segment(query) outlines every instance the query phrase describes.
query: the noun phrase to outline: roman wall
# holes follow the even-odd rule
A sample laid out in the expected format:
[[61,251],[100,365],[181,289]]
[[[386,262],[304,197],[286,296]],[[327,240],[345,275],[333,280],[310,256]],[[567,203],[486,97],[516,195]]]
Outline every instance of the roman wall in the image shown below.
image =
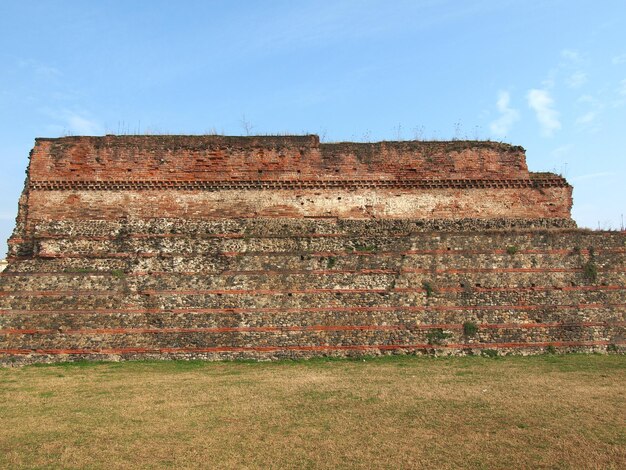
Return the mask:
[[9,266],[0,276],[0,365],[85,359],[190,358],[299,358],[319,355],[400,354],[534,354],[550,352],[618,352],[626,349],[626,234],[577,229],[570,216],[571,186],[560,176],[527,172],[523,148],[489,142],[405,142],[320,144],[317,137],[111,136],[36,140],[14,234],[9,242]]
[[31,155],[28,180],[20,211],[21,221],[82,220],[113,220],[119,218],[146,218],[163,217],[205,219],[210,218],[301,217],[454,219],[459,218],[542,218],[565,219],[570,218],[571,186],[558,175],[528,173],[523,148],[491,142],[404,142],[320,144],[317,136],[289,137],[152,136],[104,137],[74,137],[58,139],[38,139]]
[[427,178],[462,179],[524,179],[529,177],[523,148],[492,142],[397,142],[320,144],[318,136],[252,137],[193,136],[107,136],[103,137],[68,137],[56,139],[37,139],[31,155],[29,174],[32,181],[168,181],[253,181],[262,180],[305,181],[422,179]]
[[506,217],[523,219],[538,218],[569,218],[569,208],[552,202],[562,196],[563,188],[556,187],[539,190],[500,189],[495,192],[493,188],[458,189],[442,188],[413,190],[402,188],[392,190],[368,188],[350,190],[341,188],[320,190],[282,190],[278,189],[245,191],[232,189],[219,191],[151,190],[136,191],[112,190],[31,191],[29,202],[29,218],[34,221],[67,220],[113,220],[117,218],[154,218],[161,217],[194,219],[276,217],[298,218],[303,217],[331,217],[361,219],[380,218],[449,218],[468,217],[483,218]]
[[460,354],[530,354],[575,351],[618,352],[626,346],[625,236],[618,232],[597,232],[551,227],[549,221],[537,221],[536,227],[511,225],[511,221],[452,221],[441,224],[420,220],[326,220],[248,219],[207,222],[162,219],[150,221],[49,223],[38,226],[36,254],[12,261],[0,284],[0,357],[4,363],[89,359],[126,359],[148,357],[195,358],[294,358],[311,356],[397,353]]

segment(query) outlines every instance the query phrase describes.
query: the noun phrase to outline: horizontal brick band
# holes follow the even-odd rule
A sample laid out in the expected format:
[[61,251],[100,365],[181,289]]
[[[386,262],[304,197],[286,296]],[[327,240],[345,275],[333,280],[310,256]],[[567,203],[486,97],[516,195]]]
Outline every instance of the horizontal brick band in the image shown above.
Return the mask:
[[126,190],[204,190],[208,191],[229,190],[269,190],[284,189],[288,190],[319,189],[405,188],[420,189],[455,188],[461,189],[482,188],[530,188],[569,187],[567,181],[561,177],[553,176],[544,178],[512,179],[380,179],[373,180],[363,179],[303,180],[241,180],[237,181],[225,180],[202,181],[141,180],[96,181],[74,180],[38,180],[30,181],[29,189],[50,191],[57,190],[91,190],[95,191]]
[[610,303],[580,303],[576,304],[544,305],[447,305],[419,306],[365,306],[343,307],[339,306],[296,308],[286,308],[282,307],[270,308],[186,308],[160,309],[155,308],[147,309],[90,309],[52,310],[48,309],[38,310],[0,309],[0,315],[13,315],[36,314],[44,315],[61,314],[75,314],[84,315],[88,314],[105,315],[136,314],[140,315],[165,313],[182,314],[221,314],[225,315],[238,314],[274,314],[283,313],[287,314],[337,312],[349,313],[366,312],[418,312],[441,311],[488,311],[509,310],[530,311],[542,309],[574,309],[579,310],[613,308],[626,308],[626,304]]
[[417,312],[440,311],[488,311],[509,310],[530,311],[548,308],[553,309],[574,309],[579,310],[613,308],[626,308],[626,304],[605,303],[588,303],[588,304],[534,305],[466,305],[402,306],[367,306],[345,307],[338,306],[303,308],[193,308],[155,309],[95,309],[83,310],[79,309],[65,310],[28,310],[8,309],[0,310],[0,315],[40,314],[45,315],[69,313],[83,315],[87,314],[106,315],[135,314],[139,315],[164,313],[183,314],[221,314],[225,315],[238,314],[314,313],[335,312],[351,313],[366,312]]
[[[488,254],[503,255],[508,253],[504,249],[488,250],[453,250],[433,249],[428,250],[380,251],[370,252],[357,250],[351,251],[306,252],[307,256],[315,257],[366,256],[374,256],[378,257],[385,256],[392,257],[416,255],[475,255]],[[192,253],[168,253],[159,251],[148,252],[125,253],[121,252],[99,253],[78,253],[68,252],[40,253],[39,258],[52,259],[78,258],[87,259],[101,259],[164,258],[195,258],[199,255]],[[214,254],[228,257],[247,256],[269,256],[293,254],[301,255],[303,251],[290,251],[222,251]],[[562,249],[520,249],[515,254],[560,255],[572,254],[572,250]],[[626,253],[626,248],[612,248],[608,249],[598,249],[593,252],[597,254],[613,253],[617,254]],[[29,256],[7,256],[8,261],[16,261],[33,259]],[[587,254],[587,250],[581,250],[581,254]]]
[[[463,324],[441,323],[443,324],[409,324],[387,325],[327,325],[293,326],[238,327],[174,328],[170,327],[158,328],[115,328],[67,329],[60,330],[56,329],[0,329],[0,335],[41,335],[52,334],[75,335],[88,335],[93,334],[102,335],[141,334],[186,333],[236,333],[259,332],[294,332],[317,331],[389,331],[441,329],[452,330],[463,330]],[[580,328],[603,327],[617,327],[626,326],[626,322],[603,322],[571,322],[519,323],[478,324],[477,329],[524,329],[547,328]]]
[[[120,239],[117,235],[88,236],[84,235],[80,235],[68,237],[68,234],[59,234],[40,232],[32,240],[59,240],[70,239],[73,241],[116,241]],[[126,239],[148,240],[153,239],[189,239],[191,234],[183,233],[130,233],[123,236]],[[250,238],[250,235],[242,233],[205,233],[203,234],[194,234],[192,239],[245,239]],[[297,235],[297,238],[348,238],[350,234],[338,233],[302,233]],[[385,236],[391,238],[397,238],[406,237],[408,233],[390,233]],[[10,244],[17,244],[29,241],[21,238],[12,238],[7,242]],[[262,238],[285,238],[278,236],[263,236]]]
[[190,354],[213,353],[277,353],[282,351],[289,352],[310,352],[357,351],[362,352],[373,351],[382,351],[452,349],[525,349],[553,347],[584,347],[607,346],[611,344],[624,345],[626,341],[611,342],[607,341],[556,341],[554,342],[518,342],[496,343],[463,343],[439,345],[423,344],[394,344],[366,345],[320,346],[248,347],[210,347],[188,348],[114,348],[78,349],[0,349],[0,355],[25,355],[34,354],[57,355],[95,355],[154,354]]
[[[419,268],[403,268],[399,269],[321,269],[299,270],[293,269],[271,270],[236,270],[214,271],[140,271],[125,273],[126,277],[156,277],[219,276],[291,275],[313,275],[318,276],[342,274],[368,275],[379,274],[397,275],[402,274],[516,274],[530,273],[534,274],[547,273],[578,273],[583,272],[584,268],[455,268],[441,269]],[[70,270],[66,272],[9,272],[2,275],[10,277],[42,277],[65,276],[85,276],[89,277],[98,276],[102,277],[111,276],[116,277],[120,274],[105,271],[83,272]],[[621,273],[626,272],[626,267],[622,268],[597,268],[597,272],[610,273]]]
[[[341,294],[422,293],[427,292],[426,288],[364,289],[343,289],[322,288],[318,289],[294,289],[290,290],[268,289],[207,289],[185,290],[142,290],[135,293],[148,296],[167,295],[175,296],[184,295],[273,295],[296,294],[337,293]],[[594,286],[561,286],[509,287],[477,287],[472,289],[476,292],[536,292],[559,291],[615,291],[626,290],[626,286],[614,285],[606,285]],[[108,296],[113,294],[111,290],[33,290],[16,292],[6,291],[0,292],[0,297],[12,296],[19,297],[75,296],[79,295],[92,296]],[[464,287],[444,287],[434,289],[438,292],[466,292]]]
[[[194,240],[199,239],[272,239],[296,238],[298,239],[321,238],[338,238],[349,239],[355,235],[348,233],[309,233],[304,232],[291,235],[257,235],[245,233],[195,233],[191,235],[187,233],[130,233],[122,235],[124,239],[140,240],[163,239],[176,239],[189,240],[192,236]],[[35,240],[61,240],[84,241],[119,241],[119,235],[73,235],[43,232],[39,232],[31,239],[26,239],[15,237],[8,240],[8,244],[17,244]],[[421,236],[420,232],[407,230],[406,232],[390,232],[385,234],[385,238],[404,238],[414,236]],[[583,253],[588,250],[580,248],[579,253]],[[532,240],[533,232],[527,233]],[[430,231],[431,234],[445,232]]]

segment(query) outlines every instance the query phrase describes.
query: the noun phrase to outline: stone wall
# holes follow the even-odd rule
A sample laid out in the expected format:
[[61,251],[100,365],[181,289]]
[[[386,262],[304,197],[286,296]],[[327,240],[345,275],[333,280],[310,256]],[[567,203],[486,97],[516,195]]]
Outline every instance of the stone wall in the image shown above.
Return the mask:
[[206,358],[267,358],[389,353],[492,354],[622,350],[626,344],[626,290],[625,279],[626,239],[623,233],[582,231],[574,228],[542,228],[531,221],[511,226],[511,221],[449,221],[441,225],[425,220],[372,221],[248,219],[207,222],[163,219],[150,221],[50,223],[37,226],[35,255],[14,258],[0,284],[0,360],[9,363],[97,358],[104,359],[151,357]]
[[[320,144],[315,136],[246,138],[169,136],[39,139],[33,153],[14,235],[10,241],[8,269],[0,275],[0,364],[91,359],[176,358],[289,358],[329,355],[429,353],[440,354],[531,354],[549,351],[623,351],[626,346],[626,234],[578,230],[569,215],[571,188],[561,177],[527,172],[522,148],[493,143],[443,142],[434,143]],[[345,175],[349,167],[358,169],[354,179]],[[414,168],[419,176],[407,178]]]

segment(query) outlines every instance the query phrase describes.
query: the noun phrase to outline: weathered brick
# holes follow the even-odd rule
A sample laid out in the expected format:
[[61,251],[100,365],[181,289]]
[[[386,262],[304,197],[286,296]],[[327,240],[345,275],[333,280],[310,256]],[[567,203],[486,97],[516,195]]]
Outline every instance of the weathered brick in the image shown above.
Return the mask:
[[[491,142],[403,142],[319,144],[318,137],[108,136],[38,139],[33,151],[15,230],[9,242],[9,266],[0,276],[0,363],[113,358],[269,358],[392,353],[461,354],[495,348],[501,353],[539,353],[550,347],[563,351],[623,350],[626,345],[626,234],[578,230],[570,216],[572,187],[558,175],[528,173],[523,148]],[[463,325],[468,322],[475,326],[469,335]]]

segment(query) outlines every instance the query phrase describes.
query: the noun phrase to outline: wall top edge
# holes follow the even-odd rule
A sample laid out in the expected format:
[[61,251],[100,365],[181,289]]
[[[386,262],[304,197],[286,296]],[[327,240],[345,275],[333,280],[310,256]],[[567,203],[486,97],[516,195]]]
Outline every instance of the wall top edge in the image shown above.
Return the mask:
[[68,136],[55,138],[47,137],[39,137],[35,139],[36,143],[50,142],[60,145],[72,146],[78,144],[89,144],[97,147],[138,146],[157,146],[166,148],[170,145],[174,148],[187,146],[196,147],[200,145],[220,145],[245,148],[286,146],[293,147],[318,148],[322,150],[345,150],[351,148],[359,149],[370,148],[374,149],[382,147],[406,149],[445,148],[451,151],[457,150],[486,148],[494,150],[524,152],[523,147],[506,143],[484,140],[463,140],[437,141],[416,140],[357,142],[344,141],[321,143],[318,135],[265,135],[243,136],[208,135],[114,135],[110,134],[103,136]]

